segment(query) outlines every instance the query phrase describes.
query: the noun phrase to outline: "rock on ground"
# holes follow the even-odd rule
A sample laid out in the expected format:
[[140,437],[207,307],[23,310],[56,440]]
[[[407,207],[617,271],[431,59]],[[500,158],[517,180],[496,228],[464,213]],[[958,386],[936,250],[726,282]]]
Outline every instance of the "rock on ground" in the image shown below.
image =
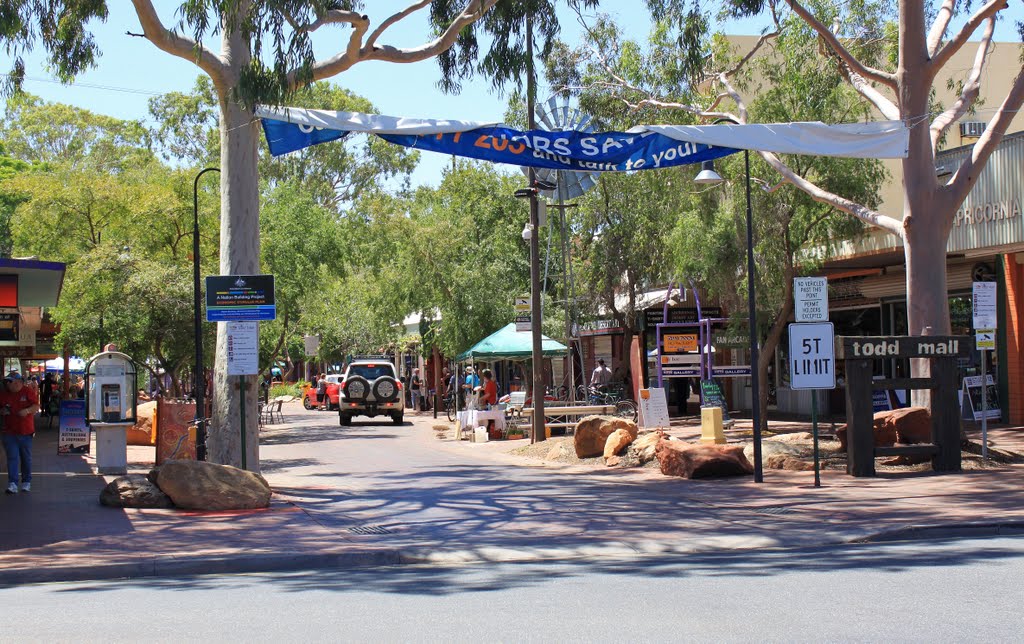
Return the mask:
[[169,496],[177,507],[193,510],[219,510],[252,509],[268,507],[272,491],[263,476],[230,466],[199,461],[173,460],[162,463],[157,476],[157,482],[161,490]]
[[809,462],[801,459],[793,455],[781,453],[776,453],[765,458],[764,463],[766,468],[793,471],[810,471],[814,469],[813,462]]
[[610,434],[607,439],[604,448],[603,455],[606,465],[610,466],[619,464],[620,460],[617,455],[632,443],[635,436],[630,434],[628,430],[620,428]]
[[[763,440],[761,446],[761,452],[762,460],[766,461],[769,457],[777,455],[792,456],[799,456],[813,448],[807,445],[805,449],[801,449],[801,446],[784,442],[778,442],[776,437],[772,438]],[[744,446],[744,455],[748,461],[753,462],[753,442]]]
[[156,438],[153,426],[157,410],[157,401],[151,401],[145,403],[139,404],[137,410],[137,420],[136,424],[127,430],[127,441],[129,445],[155,445]]
[[[873,427],[875,447],[886,447],[893,446],[897,440],[895,429],[888,424],[884,415],[889,412],[879,412],[874,415]],[[843,450],[847,450],[848,440],[847,433],[849,427],[845,425],[837,428],[836,432],[836,436],[840,443]]]
[[634,458],[641,464],[652,461],[655,457],[655,449],[659,441],[663,438],[667,438],[667,434],[664,431],[658,430],[657,431],[645,434],[637,438],[630,446],[629,450]]
[[923,444],[930,443],[932,439],[931,432],[931,420],[930,411],[925,407],[909,407],[894,410],[880,412],[875,415],[876,420],[881,418],[885,424],[895,432],[897,442],[903,444]]
[[580,420],[575,427],[574,436],[574,447],[578,458],[587,458],[603,456],[605,445],[609,436],[618,429],[624,429],[629,433],[631,441],[636,439],[638,432],[637,425],[631,421],[620,418],[604,416],[589,416]]
[[736,445],[695,445],[676,441],[660,440],[656,447],[656,453],[662,473],[669,476],[679,476],[687,479],[714,477],[748,475],[753,473],[753,467],[743,454],[743,447]]
[[119,477],[109,483],[100,493],[100,503],[105,506],[121,508],[174,508],[171,498],[150,481],[146,476],[134,474]]

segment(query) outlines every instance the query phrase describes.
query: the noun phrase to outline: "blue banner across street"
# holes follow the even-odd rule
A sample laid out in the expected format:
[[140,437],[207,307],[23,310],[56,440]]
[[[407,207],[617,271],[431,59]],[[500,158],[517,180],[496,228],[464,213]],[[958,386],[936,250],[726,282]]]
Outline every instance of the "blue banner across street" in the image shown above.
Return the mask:
[[[403,134],[377,133],[380,138],[406,147],[500,163],[560,170],[573,170],[626,172],[643,169],[654,169],[699,163],[736,153],[736,149],[710,146],[689,141],[682,141],[650,131],[634,133],[624,132],[589,133],[573,131],[522,131],[503,126],[490,126],[466,131],[423,134]],[[348,132],[264,118],[262,123],[271,153],[277,156],[320,143],[343,138]]]

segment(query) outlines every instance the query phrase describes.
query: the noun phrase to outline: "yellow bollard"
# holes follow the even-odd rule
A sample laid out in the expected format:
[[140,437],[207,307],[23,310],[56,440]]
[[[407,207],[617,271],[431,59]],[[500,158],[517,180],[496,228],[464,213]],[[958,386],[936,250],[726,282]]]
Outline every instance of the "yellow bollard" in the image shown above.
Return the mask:
[[721,407],[705,407],[701,409],[701,428],[702,432],[700,440],[700,444],[726,444],[726,439],[723,432],[723,416]]

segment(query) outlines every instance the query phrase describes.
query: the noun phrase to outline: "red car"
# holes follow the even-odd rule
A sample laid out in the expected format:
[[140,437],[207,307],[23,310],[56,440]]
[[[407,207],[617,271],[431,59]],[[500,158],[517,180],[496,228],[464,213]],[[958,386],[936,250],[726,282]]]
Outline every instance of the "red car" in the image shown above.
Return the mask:
[[[331,374],[326,377],[327,383],[327,398],[329,402],[329,409],[334,410],[338,409],[340,390],[340,386],[343,376],[340,374]],[[312,387],[307,387],[303,394],[303,407],[308,410],[319,407],[320,402],[318,398],[317,390]]]

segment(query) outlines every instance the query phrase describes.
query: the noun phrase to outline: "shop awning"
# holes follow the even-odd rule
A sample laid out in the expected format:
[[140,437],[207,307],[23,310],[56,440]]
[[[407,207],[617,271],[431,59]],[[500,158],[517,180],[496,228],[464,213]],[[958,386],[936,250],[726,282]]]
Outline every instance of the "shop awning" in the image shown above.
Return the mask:
[[[471,358],[478,359],[504,359],[517,358],[526,359],[532,356],[532,334],[528,332],[516,332],[514,323],[510,323],[479,342],[467,351],[458,356],[456,360],[463,361]],[[547,356],[561,356],[567,354],[567,347],[561,343],[542,335],[542,355]]]
[[64,263],[22,259],[0,258],[0,282],[6,280],[5,291],[13,283],[17,298],[16,307],[53,307],[57,305],[62,288],[66,267]]

